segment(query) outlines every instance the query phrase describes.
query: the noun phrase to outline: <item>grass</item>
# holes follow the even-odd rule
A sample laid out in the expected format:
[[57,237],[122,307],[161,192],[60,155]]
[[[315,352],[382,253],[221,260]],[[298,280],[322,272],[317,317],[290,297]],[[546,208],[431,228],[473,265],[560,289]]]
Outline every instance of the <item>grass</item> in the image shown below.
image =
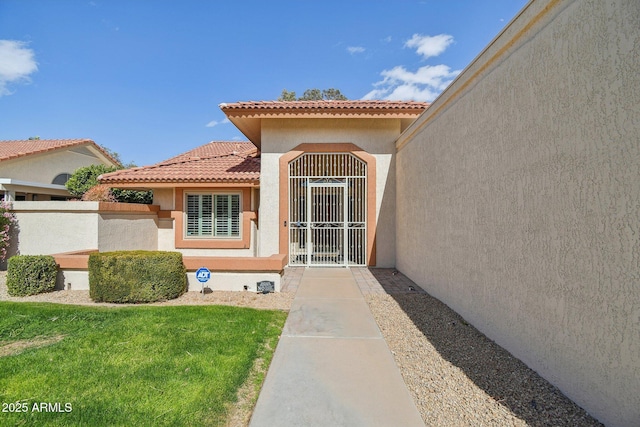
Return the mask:
[[[6,411],[9,403],[26,403],[26,412],[0,412],[0,425],[26,425],[65,426],[76,425],[107,426],[220,425],[225,424],[228,408],[235,402],[236,392],[246,379],[256,359],[262,358],[269,363],[286,317],[284,312],[220,306],[125,307],[117,308],[71,306],[41,303],[22,303],[0,302],[0,358],[0,402]],[[41,402],[61,405],[58,412],[37,412]]]

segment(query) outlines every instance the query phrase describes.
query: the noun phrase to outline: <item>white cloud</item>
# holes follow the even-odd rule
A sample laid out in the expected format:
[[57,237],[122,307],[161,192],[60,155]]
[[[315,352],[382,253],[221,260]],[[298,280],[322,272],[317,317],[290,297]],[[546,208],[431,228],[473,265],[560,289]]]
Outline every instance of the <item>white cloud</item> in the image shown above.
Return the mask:
[[208,127],[214,127],[221,124],[225,124],[230,123],[230,122],[228,118],[226,118],[221,121],[217,121],[215,120],[211,121],[204,126]]
[[433,66],[427,65],[419,68],[416,72],[412,72],[401,66],[397,66],[389,70],[383,70],[381,73],[384,79],[374,84],[375,89],[366,94],[362,99],[412,100],[421,101],[431,101],[436,98],[441,91],[445,89],[460,72],[460,70],[451,70],[449,66],[443,65],[437,65]]
[[347,46],[347,51],[351,54],[361,53],[365,52],[365,48],[360,46],[349,46],[348,48]]
[[30,82],[29,76],[38,69],[33,50],[27,48],[27,43],[21,41],[9,40],[0,40],[0,96],[9,95],[13,92],[9,90],[8,85],[13,83]]
[[[383,79],[373,84],[374,88],[362,98],[366,100],[376,99],[399,100],[433,101],[453,80],[460,72],[460,70],[453,70],[447,65],[442,64],[438,65],[426,65],[419,68],[414,72],[401,65],[384,70],[380,74]],[[453,37],[444,34],[432,37],[414,34],[412,38],[405,43],[405,47],[416,48],[417,53],[426,58],[439,55],[453,42]]]
[[402,66],[397,66],[389,70],[385,70],[380,73],[385,79],[375,85],[384,85],[413,84],[426,85],[442,91],[460,71],[451,71],[450,67],[443,65],[438,65],[434,66],[426,65],[418,69],[415,73],[407,70]]
[[427,36],[419,34],[415,34],[406,42],[404,46],[410,48],[416,48],[417,53],[423,56],[424,59],[437,56],[444,52],[447,48],[454,40],[451,35],[443,34],[432,36]]

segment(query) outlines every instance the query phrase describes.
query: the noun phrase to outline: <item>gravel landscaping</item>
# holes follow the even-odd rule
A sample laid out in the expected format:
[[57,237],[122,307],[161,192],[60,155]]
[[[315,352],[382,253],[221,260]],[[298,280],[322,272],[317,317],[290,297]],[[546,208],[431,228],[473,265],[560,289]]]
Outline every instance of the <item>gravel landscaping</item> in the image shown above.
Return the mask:
[[[353,273],[392,353],[426,426],[598,426],[602,425],[545,380],[505,350],[490,340],[441,302],[427,294],[399,272],[386,269],[353,269]],[[289,269],[283,280],[284,292],[263,295],[247,292],[226,292],[218,291],[202,295],[197,292],[189,292],[177,299],[155,304],[164,305],[189,304],[219,304],[266,309],[289,310],[303,269]],[[0,300],[99,305],[90,300],[88,291],[60,291],[28,297],[16,298],[7,296],[4,271],[0,275]],[[241,425],[248,420],[250,409],[246,407],[230,419],[230,425]]]
[[[162,302],[147,304],[151,305],[200,305],[204,304],[227,305],[262,309],[289,310],[294,294],[285,292],[280,293],[260,294],[249,292],[216,291],[214,292],[206,292],[203,299],[201,292],[187,292],[178,298]],[[12,297],[8,295],[6,284],[6,270],[0,273],[0,301],[52,302],[53,303],[101,306],[124,306],[128,304],[96,303],[91,300],[88,290],[62,290],[25,297]]]
[[443,303],[427,294],[400,273],[381,270],[372,270],[374,276],[382,285],[387,293],[368,293],[365,297],[426,425],[433,426],[602,426],[599,422],[566,397],[556,388],[508,352],[490,340]]

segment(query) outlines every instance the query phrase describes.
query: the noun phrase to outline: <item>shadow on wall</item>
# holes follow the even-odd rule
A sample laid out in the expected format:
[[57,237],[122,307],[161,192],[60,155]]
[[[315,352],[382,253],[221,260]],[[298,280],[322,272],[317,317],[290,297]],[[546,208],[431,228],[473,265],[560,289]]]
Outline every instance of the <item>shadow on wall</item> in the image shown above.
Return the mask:
[[[509,409],[515,416],[532,426],[547,425],[586,426],[603,426],[598,421],[569,399],[558,389],[504,349],[488,338],[446,305],[428,294],[404,275],[392,269],[369,269],[385,290],[398,304],[442,358],[461,370],[472,382],[497,402]],[[415,290],[410,292],[409,287]]]

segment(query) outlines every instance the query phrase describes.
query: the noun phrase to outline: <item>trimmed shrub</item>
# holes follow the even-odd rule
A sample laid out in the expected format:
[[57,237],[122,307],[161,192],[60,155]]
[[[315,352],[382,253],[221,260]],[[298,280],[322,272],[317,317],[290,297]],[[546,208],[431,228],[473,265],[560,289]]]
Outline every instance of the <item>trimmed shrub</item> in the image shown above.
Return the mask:
[[53,291],[55,288],[58,268],[53,256],[45,255],[15,255],[8,260],[7,275],[7,286],[9,295],[14,296],[24,296]]
[[145,251],[118,251],[116,252],[92,253],[89,257],[89,277],[90,297],[97,302],[128,303],[139,303],[160,301],[177,298],[185,292],[187,288],[186,270],[182,261],[182,254],[177,252]]

